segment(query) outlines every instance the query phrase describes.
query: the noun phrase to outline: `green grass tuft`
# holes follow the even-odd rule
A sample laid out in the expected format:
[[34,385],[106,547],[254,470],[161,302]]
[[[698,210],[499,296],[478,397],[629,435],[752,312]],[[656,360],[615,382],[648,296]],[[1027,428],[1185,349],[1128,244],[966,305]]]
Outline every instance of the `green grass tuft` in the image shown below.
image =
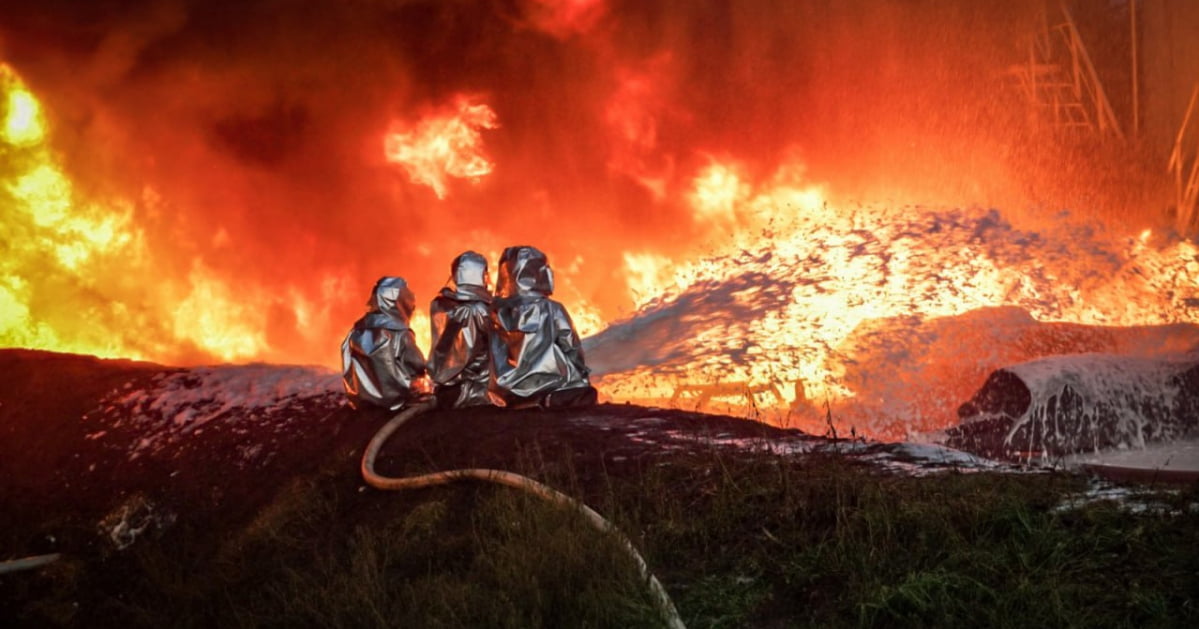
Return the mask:
[[[1160,508],[1136,513],[1107,501],[1061,510],[1066,497],[1086,490],[1086,479],[1068,475],[949,474],[917,478],[888,475],[834,456],[785,457],[711,452],[654,456],[618,473],[576,460],[570,453],[544,453],[534,443],[519,452],[517,469],[579,497],[608,517],[640,548],[690,627],[1199,627],[1199,488],[1153,494]],[[396,493],[362,490],[345,469],[298,480],[236,531],[213,531],[187,521],[104,562],[72,562],[66,572],[26,582],[2,601],[21,623],[32,626],[321,627],[661,627],[654,601],[618,542],[590,527],[578,514],[505,487],[463,485]],[[62,605],[74,596],[94,611],[85,621]]]

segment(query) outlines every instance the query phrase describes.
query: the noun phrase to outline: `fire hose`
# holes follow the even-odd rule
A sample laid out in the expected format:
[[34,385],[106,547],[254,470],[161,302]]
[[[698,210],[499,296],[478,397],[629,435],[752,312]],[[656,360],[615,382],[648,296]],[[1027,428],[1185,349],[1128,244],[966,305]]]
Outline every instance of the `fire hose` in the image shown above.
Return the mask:
[[14,572],[36,568],[52,563],[61,557],[61,553],[53,553],[49,554],[38,555],[17,559],[0,562],[0,574]]
[[[374,435],[364,453],[361,464],[362,477],[370,485],[381,490],[399,490],[423,488],[469,480],[475,480],[500,484],[529,492],[550,502],[573,509],[599,530],[613,536],[633,560],[641,577],[648,585],[664,621],[673,629],[686,629],[672,601],[659,581],[648,569],[648,565],[629,539],[612,524],[585,504],[533,479],[507,471],[491,469],[458,469],[399,478],[386,477],[375,473],[374,466],[376,457],[382,446],[396,430],[413,417],[436,406],[431,400],[410,407],[397,414]],[[62,556],[59,552],[0,562],[0,574],[32,569],[53,563]]]
[[376,456],[383,445],[397,429],[413,417],[434,408],[434,403],[430,401],[411,406],[396,415],[376,433],[369,443],[362,458],[361,473],[366,482],[373,487],[384,490],[400,490],[422,488],[469,480],[495,483],[526,491],[553,503],[576,510],[590,523],[602,532],[612,535],[635,562],[641,577],[647,584],[655,598],[658,609],[667,625],[673,629],[686,629],[672,601],[659,581],[649,570],[645,561],[629,539],[612,524],[585,504],[533,479],[507,471],[491,469],[458,469],[398,478],[387,477],[377,474],[374,469]]

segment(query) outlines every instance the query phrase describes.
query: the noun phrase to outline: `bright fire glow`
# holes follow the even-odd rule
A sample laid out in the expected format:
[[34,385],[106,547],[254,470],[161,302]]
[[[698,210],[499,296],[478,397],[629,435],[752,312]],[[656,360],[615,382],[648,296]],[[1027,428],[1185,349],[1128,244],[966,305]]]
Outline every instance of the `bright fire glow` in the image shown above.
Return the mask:
[[[7,111],[3,127],[4,140],[9,144],[20,146],[35,144],[42,140],[44,133],[44,127],[41,117],[40,107],[33,95],[25,89],[18,87],[9,88],[7,99]],[[6,83],[12,83],[11,71],[4,70],[0,72],[8,75],[2,80]]]
[[713,164],[696,178],[691,196],[693,208],[701,219],[725,223],[731,226],[736,224],[736,211],[742,198],[747,194],[748,188],[741,180],[733,168],[719,164]]
[[[523,0],[513,3],[314,2],[305,12],[248,11],[234,21],[134,14],[102,2],[87,34],[101,44],[81,47],[56,3],[32,3],[0,22],[0,37],[18,65],[0,68],[0,344],[191,365],[212,362],[296,362],[338,367],[338,346],[378,276],[403,275],[418,297],[412,324],[421,348],[428,349],[428,306],[455,255],[473,248],[494,263],[505,246],[529,244],[546,251],[555,270],[556,292],[584,337],[595,380],[609,399],[724,410],[783,422],[885,407],[917,427],[933,412],[909,398],[923,393],[953,404],[984,379],[980,364],[1090,346],[987,335],[995,317],[1019,328],[1011,306],[1043,322],[1121,326],[1199,322],[1199,251],[1167,231],[1155,181],[1132,170],[1134,155],[1079,155],[1036,128],[1003,95],[994,75],[1025,56],[1006,49],[1041,28],[1040,3],[725,3],[716,15],[709,3],[607,3],[602,0]],[[938,337],[968,348],[967,356],[934,355]],[[945,331],[975,324],[974,335]]]
[[5,252],[0,265],[4,279],[0,286],[0,344],[115,356],[142,357],[141,351],[89,325],[97,322],[87,320],[94,312],[63,313],[63,321],[40,320],[34,316],[30,305],[40,297],[36,288],[88,285],[87,266],[102,258],[122,255],[135,258],[140,254],[138,232],[129,225],[128,208],[106,209],[80,200],[71,183],[44,142],[45,130],[38,103],[11,69],[0,64],[0,84],[6,105],[4,135],[7,181],[0,182],[0,208],[3,212]]
[[417,345],[421,350],[423,355],[427,356],[431,345],[431,322],[427,311],[423,308],[417,308],[410,318],[409,324],[414,333]]
[[189,273],[189,292],[174,303],[173,320],[175,335],[182,339],[190,339],[225,362],[249,359],[260,354],[267,347],[263,331],[266,327],[261,310],[254,305],[266,301],[261,295],[236,294],[202,265],[196,263]]
[[498,128],[498,120],[494,111],[485,104],[475,104],[465,97],[459,97],[452,107],[425,118],[408,128],[396,127],[385,137],[385,154],[388,161],[400,164],[414,183],[431,186],[439,199],[444,199],[448,193],[449,178],[476,180],[492,172],[493,166],[483,152],[481,130]]
[[[162,251],[153,251],[135,220],[134,206],[120,198],[103,204],[83,198],[45,141],[48,134],[40,118],[40,106],[12,70],[0,64],[0,83],[7,106],[4,142],[6,175],[0,186],[0,209],[3,213],[5,254],[0,261],[0,345],[149,360],[160,355],[191,355],[230,362],[260,357],[270,348],[265,337],[266,326],[260,305],[272,302],[270,296],[256,288],[234,290],[227,281],[194,260],[188,273],[179,279],[161,275],[161,270],[169,267]],[[38,310],[44,312],[47,299],[58,303],[51,316],[34,314]],[[156,194],[147,190],[147,205],[154,205]]]
[[600,311],[587,301],[581,299],[573,302],[573,306],[568,310],[573,324],[580,337],[587,337],[596,334],[604,328],[606,324]]
[[[735,226],[709,257],[679,264],[652,254],[624,254],[630,289],[642,308],[639,318],[626,322],[628,343],[640,345],[652,368],[638,368],[605,378],[601,387],[610,400],[632,399],[750,415],[822,431],[826,401],[844,413],[847,403],[870,406],[879,402],[855,397],[882,384],[856,382],[874,322],[910,322],[894,329],[897,344],[905,330],[939,318],[960,316],[980,308],[1017,305],[1039,320],[1115,326],[1174,323],[1189,318],[1182,300],[1163,299],[1182,277],[1199,277],[1199,247],[1181,242],[1160,250],[1146,246],[1147,235],[1109,242],[1080,227],[1065,226],[1048,236],[1021,233],[986,211],[940,211],[929,208],[836,210],[824,203],[819,189],[805,184],[798,169],[782,172],[765,185],[749,186],[731,165],[712,164],[697,176],[689,196],[698,217]],[[976,388],[987,373],[971,373],[977,357],[996,349],[963,347],[959,371],[975,379],[962,385]],[[892,399],[890,411],[909,412],[906,429],[934,420],[933,427],[944,426],[945,416],[922,419],[928,408],[904,408]],[[904,380],[903,374],[879,374],[914,391],[929,383]],[[676,322],[665,339],[655,327],[668,314]],[[858,431],[872,426],[856,416]],[[875,426],[875,435],[897,435]]]
[[614,172],[624,174],[641,184],[658,200],[666,199],[668,193],[667,189],[673,166],[672,161],[658,158],[660,119],[665,115],[667,106],[661,93],[670,57],[665,56],[640,69],[624,69],[619,71],[617,87],[605,105],[604,120],[611,133],[607,167]]

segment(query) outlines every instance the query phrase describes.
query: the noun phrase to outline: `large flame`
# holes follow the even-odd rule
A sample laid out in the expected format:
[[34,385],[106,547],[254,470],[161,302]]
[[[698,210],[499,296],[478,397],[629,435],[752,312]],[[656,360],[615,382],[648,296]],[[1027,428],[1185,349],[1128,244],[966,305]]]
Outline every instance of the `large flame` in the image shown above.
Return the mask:
[[[1115,326],[1197,322],[1194,279],[1199,273],[1193,245],[1170,239],[1157,190],[1104,156],[1052,150],[997,78],[1009,64],[1023,62],[1040,2],[976,3],[851,0],[835,3],[615,3],[598,0],[523,0],[517,3],[365,2],[314,0],[301,12],[272,0],[246,1],[237,10],[198,0],[138,0],[137,10],[101,4],[79,13],[38,5],[0,12],[0,206],[4,253],[0,266],[0,344],[182,363],[265,361],[337,365],[337,346],[379,275],[404,275],[422,302],[412,324],[427,344],[427,302],[448,278],[450,259],[469,248],[495,259],[506,245],[533,244],[548,252],[563,300],[583,335],[595,337],[604,393],[612,400],[737,396],[786,411],[864,397],[859,357],[879,330],[902,337],[894,321],[956,319],[980,308],[1018,306],[1039,320]],[[617,332],[632,339],[611,358]]]
[[493,165],[483,153],[480,130],[497,128],[496,115],[485,103],[473,103],[460,97],[450,110],[422,119],[411,130],[399,129],[390,132],[385,139],[386,160],[398,163],[407,171],[413,182],[430,186],[443,200],[448,192],[448,179],[452,177],[477,180],[492,171]]
[[89,312],[56,312],[58,319],[45,319],[35,311],[38,299],[45,299],[43,287],[67,284],[74,290],[86,290],[88,268],[116,255],[139,256],[138,233],[130,227],[127,208],[103,208],[79,199],[70,180],[45,142],[47,125],[38,101],[9,67],[0,64],[0,86],[5,104],[3,130],[4,182],[0,190],[3,212],[4,236],[3,278],[0,282],[0,343],[111,356],[141,356],[140,352],[117,339],[107,338],[103,331],[86,329]]
[[[79,193],[48,142],[48,129],[37,100],[10,67],[0,65],[0,84],[8,104],[4,117],[5,183],[0,190],[6,234],[3,281],[0,287],[0,344],[91,354],[106,357],[148,358],[206,356],[225,361],[249,360],[263,356],[267,348],[265,317],[260,305],[271,302],[268,295],[238,293],[197,258],[182,277],[162,277],[159,272],[164,252],[147,244],[144,231],[134,223],[134,205],[120,198],[103,202],[86,199]],[[155,205],[152,193],[146,204]]]

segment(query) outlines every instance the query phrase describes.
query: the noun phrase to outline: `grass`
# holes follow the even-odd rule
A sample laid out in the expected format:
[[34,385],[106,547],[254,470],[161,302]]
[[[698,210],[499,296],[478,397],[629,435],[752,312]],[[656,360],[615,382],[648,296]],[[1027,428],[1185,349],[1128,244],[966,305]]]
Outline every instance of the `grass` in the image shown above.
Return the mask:
[[[583,498],[620,527],[642,551],[690,627],[1199,627],[1199,487],[1156,495],[1166,508],[1136,514],[1107,501],[1059,510],[1064,497],[1085,490],[1086,480],[1068,475],[949,474],[919,478],[888,475],[833,456],[732,456],[715,452],[653,456],[613,471],[575,460],[569,453],[549,459],[534,446],[523,448],[516,469]],[[340,469],[296,481],[236,531],[214,531],[187,521],[104,561],[70,561],[2,595],[20,624],[42,626],[445,627],[661,627],[652,599],[617,542],[594,530],[575,514],[511,489],[470,484],[399,493],[361,491],[350,470]],[[94,615],[70,614],[70,600],[83,600]]]

